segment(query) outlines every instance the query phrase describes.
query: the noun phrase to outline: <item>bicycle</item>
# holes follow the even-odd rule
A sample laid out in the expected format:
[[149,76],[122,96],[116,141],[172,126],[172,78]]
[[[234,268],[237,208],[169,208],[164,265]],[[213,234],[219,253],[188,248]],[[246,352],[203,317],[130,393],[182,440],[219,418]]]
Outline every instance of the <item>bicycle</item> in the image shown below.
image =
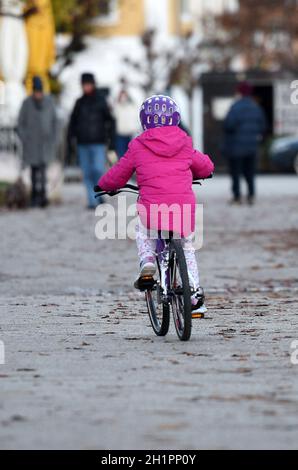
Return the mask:
[[[138,287],[140,291],[145,293],[145,297],[149,316],[152,327],[157,336],[166,336],[169,330],[170,322],[170,314],[172,310],[175,327],[178,337],[181,341],[187,341],[191,338],[192,324],[192,305],[191,298],[195,293],[194,289],[190,286],[187,265],[181,239],[174,238],[173,232],[169,232],[168,237],[163,239],[161,232],[159,231],[156,247],[157,278],[155,279],[151,276],[142,277],[138,282]],[[98,194],[94,197],[101,197],[105,195],[114,196],[124,192],[130,192],[138,195],[139,189],[136,185],[128,184],[121,189],[113,192],[102,191],[97,185],[93,190]],[[204,300],[203,294],[200,302],[203,304]],[[198,180],[193,184],[201,184]]]

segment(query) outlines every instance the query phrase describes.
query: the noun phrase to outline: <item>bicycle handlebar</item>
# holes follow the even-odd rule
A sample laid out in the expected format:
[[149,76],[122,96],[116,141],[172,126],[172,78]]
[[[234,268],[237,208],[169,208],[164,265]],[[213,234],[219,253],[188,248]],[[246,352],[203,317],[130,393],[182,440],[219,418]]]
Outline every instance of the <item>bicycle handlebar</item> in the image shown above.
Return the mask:
[[[124,187],[116,191],[109,191],[111,192],[104,191],[98,186],[94,186],[94,192],[99,194],[95,196],[96,198],[101,196],[104,195],[114,196],[119,194],[124,191],[129,192],[131,191],[125,191],[127,189],[137,193],[139,192],[139,187],[135,185],[130,184],[126,184]],[[193,183],[195,185],[201,185],[201,181],[214,178],[212,173],[211,175],[206,178],[204,178],[201,180],[194,180]]]
[[[138,186],[136,186],[131,184],[127,184],[122,188],[119,190],[120,191],[121,191],[121,189],[130,189],[135,191],[139,191],[139,190]],[[101,192],[105,192],[107,191],[103,191],[99,186],[95,186],[94,188],[94,192],[98,193]],[[119,191],[118,190],[116,191],[114,192],[118,192]]]

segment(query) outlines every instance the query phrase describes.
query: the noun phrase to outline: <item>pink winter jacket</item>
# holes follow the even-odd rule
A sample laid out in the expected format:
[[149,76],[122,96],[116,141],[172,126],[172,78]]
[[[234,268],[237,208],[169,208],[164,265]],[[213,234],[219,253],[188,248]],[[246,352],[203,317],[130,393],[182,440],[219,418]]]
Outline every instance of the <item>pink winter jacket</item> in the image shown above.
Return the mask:
[[114,167],[99,180],[98,184],[104,191],[112,191],[122,188],[136,171],[137,183],[140,189],[140,196],[138,202],[138,212],[142,222],[147,228],[178,232],[181,236],[188,236],[195,229],[195,212],[196,198],[192,188],[193,179],[207,178],[214,170],[214,165],[208,156],[194,150],[191,138],[178,127],[163,127],[147,130],[132,141],[127,152]]

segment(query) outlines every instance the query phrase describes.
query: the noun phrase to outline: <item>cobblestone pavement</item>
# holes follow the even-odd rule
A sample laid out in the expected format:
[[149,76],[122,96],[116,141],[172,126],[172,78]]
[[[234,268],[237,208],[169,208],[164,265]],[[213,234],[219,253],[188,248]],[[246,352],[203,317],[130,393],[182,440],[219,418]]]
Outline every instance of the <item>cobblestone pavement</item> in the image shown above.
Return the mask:
[[0,293],[0,348],[5,345],[5,364],[0,366],[0,447],[6,449],[129,449],[197,449],[298,448],[298,365],[291,363],[292,342],[298,339],[298,181],[295,176],[259,178],[259,201],[255,207],[230,207],[226,204],[229,183],[226,177],[218,177],[198,190],[199,200],[204,203],[204,246],[199,255],[202,281],[207,291],[209,312],[206,319],[194,322],[192,340],[188,343],[179,342],[172,328],[166,340],[155,337],[150,327],[142,296],[131,289],[137,268],[134,241],[97,241],[94,234],[95,215],[84,210],[84,194],[81,186],[71,185],[64,188],[64,204],[44,211],[32,210],[20,213],[0,212],[1,236]]

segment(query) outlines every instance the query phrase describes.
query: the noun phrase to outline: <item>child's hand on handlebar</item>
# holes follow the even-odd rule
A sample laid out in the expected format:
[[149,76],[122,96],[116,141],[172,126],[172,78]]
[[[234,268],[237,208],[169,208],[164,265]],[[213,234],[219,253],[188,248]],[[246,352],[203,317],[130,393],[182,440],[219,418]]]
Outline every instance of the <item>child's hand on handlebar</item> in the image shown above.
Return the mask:
[[119,191],[118,190],[116,191],[106,191],[101,188],[97,185],[94,188],[94,192],[99,193],[103,193],[108,195],[112,197],[118,194]]

